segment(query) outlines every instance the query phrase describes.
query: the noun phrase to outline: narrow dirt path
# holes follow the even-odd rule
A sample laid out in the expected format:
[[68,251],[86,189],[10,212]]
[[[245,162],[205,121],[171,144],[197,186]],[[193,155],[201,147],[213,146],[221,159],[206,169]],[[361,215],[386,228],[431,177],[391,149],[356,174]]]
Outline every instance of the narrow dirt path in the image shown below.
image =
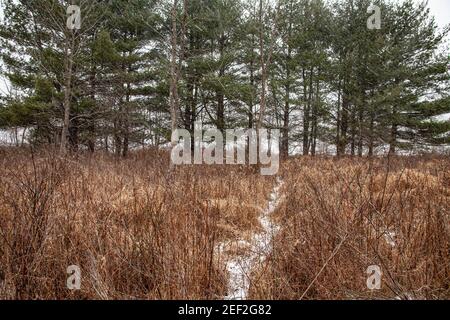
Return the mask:
[[233,245],[239,249],[237,254],[226,259],[226,268],[229,274],[228,293],[225,299],[232,300],[243,300],[247,298],[248,293],[250,286],[250,275],[252,270],[265,261],[266,258],[270,253],[272,249],[272,240],[274,236],[279,230],[280,227],[272,222],[270,215],[273,213],[280,203],[282,198],[280,191],[283,184],[282,179],[278,178],[273,189],[267,206],[261,213],[259,220],[263,231],[252,235],[250,241],[240,240],[226,243],[222,243],[219,247],[219,251],[223,252],[226,246]]

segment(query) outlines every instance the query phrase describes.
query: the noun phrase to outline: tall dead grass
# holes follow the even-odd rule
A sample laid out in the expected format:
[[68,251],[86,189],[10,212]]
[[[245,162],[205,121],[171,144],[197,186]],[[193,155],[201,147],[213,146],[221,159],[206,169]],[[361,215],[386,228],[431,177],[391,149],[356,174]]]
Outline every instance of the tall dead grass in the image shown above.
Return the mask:
[[[261,229],[257,218],[266,206],[276,178],[261,176],[252,169],[241,166],[181,166],[171,173],[168,169],[169,160],[167,153],[151,150],[133,153],[129,159],[118,160],[108,155],[76,155],[61,159],[50,150],[0,149],[0,299],[220,299],[227,294],[228,276],[224,259],[217,251],[218,245],[229,240],[245,239]],[[319,158],[299,158],[286,161],[280,173],[284,181],[283,200],[272,217],[282,228],[273,240],[273,249],[264,266],[251,274],[250,299],[273,299],[450,298],[450,260],[449,253],[450,160],[443,158],[400,158],[367,160]],[[81,291],[71,291],[66,286],[66,268],[71,265],[79,265],[82,273]],[[368,265],[379,265],[383,273],[381,290],[369,290],[366,286]]]
[[[253,276],[251,298],[262,299],[392,299],[450,299],[450,226],[449,222],[450,204],[450,162],[448,158],[399,158],[366,160],[346,159],[342,160],[302,158],[289,161],[283,168],[286,200],[276,213],[276,218],[282,226],[282,231],[275,240],[272,254],[263,270],[257,270]],[[366,283],[368,276],[366,271],[369,265],[378,265],[383,272],[381,290],[368,290]]]
[[[219,242],[256,224],[257,212],[235,203],[256,203],[264,199],[268,183],[264,183],[263,178],[242,167],[178,167],[175,172],[169,173],[167,154],[155,151],[135,153],[130,159],[118,161],[106,155],[58,158],[50,151],[35,154],[25,150],[2,150],[0,173],[0,287],[0,298],[7,299],[213,299],[223,297],[227,291],[227,275],[223,265],[215,254],[215,248]],[[71,291],[66,288],[67,268],[70,264],[81,267],[82,284],[80,291]]]

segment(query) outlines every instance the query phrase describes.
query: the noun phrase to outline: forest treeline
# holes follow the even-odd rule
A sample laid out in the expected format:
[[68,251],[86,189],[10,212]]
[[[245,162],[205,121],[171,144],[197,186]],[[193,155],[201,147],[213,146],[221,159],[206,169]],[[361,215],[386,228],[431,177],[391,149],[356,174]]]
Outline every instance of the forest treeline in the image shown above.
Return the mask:
[[[224,130],[231,128],[275,128],[281,130],[281,150],[284,156],[290,151],[299,150],[304,154],[316,155],[322,142],[334,146],[338,155],[374,155],[380,147],[387,146],[390,153],[418,146],[450,144],[450,122],[438,121],[440,115],[450,112],[448,57],[445,41],[449,28],[439,29],[425,3],[418,5],[414,1],[360,0],[325,1],[321,0],[93,0],[64,1],[58,0],[4,0],[0,38],[1,72],[10,85],[8,93],[0,99],[0,128],[26,131],[29,142],[35,145],[56,145],[64,153],[67,149],[106,150],[125,157],[134,147],[167,145],[174,127],[194,131],[194,122],[201,120],[204,125]],[[71,3],[81,7],[81,29],[69,30],[67,8]],[[368,28],[367,22],[374,14],[368,8],[373,4],[381,9],[381,29]]]

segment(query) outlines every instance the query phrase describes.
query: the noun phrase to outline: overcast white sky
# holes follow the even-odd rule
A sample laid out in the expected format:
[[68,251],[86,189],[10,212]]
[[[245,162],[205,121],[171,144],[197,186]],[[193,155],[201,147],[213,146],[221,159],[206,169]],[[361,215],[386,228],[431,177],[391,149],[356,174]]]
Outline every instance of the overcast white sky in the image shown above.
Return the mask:
[[440,27],[442,27],[448,24],[450,24],[450,0],[429,0],[429,6],[433,15],[436,17],[436,20]]

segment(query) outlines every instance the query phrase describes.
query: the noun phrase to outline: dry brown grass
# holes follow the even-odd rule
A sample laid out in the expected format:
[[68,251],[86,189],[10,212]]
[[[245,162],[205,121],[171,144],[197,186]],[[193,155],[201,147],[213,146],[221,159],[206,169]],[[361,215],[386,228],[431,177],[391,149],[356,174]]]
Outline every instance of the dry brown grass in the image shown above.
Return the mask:
[[[396,158],[371,160],[343,159],[339,160],[303,158],[290,161],[284,165],[283,174],[286,184],[286,201],[275,214],[283,229],[275,241],[273,253],[263,270],[257,270],[253,277],[251,297],[259,299],[362,299],[366,298],[385,299],[393,298],[408,299],[450,299],[450,226],[449,222],[450,204],[450,193],[449,184],[450,162],[448,158]],[[368,290],[366,284],[367,276],[366,271],[369,265],[379,265],[383,273],[381,290]],[[396,236],[390,237],[392,231]]]
[[[34,155],[24,150],[2,150],[0,174],[0,271],[2,278],[0,286],[0,298],[39,299],[209,299],[220,298],[226,294],[227,275],[222,264],[214,253],[217,244],[254,225],[257,220],[257,212],[235,203],[257,203],[264,200],[270,188],[270,181],[242,167],[179,167],[170,175],[167,154],[147,151],[134,154],[130,159],[117,161],[108,156],[57,158],[50,152],[40,152]],[[66,287],[66,268],[70,265],[79,265],[82,271],[82,291],[69,291]]]
[[[260,229],[258,218],[266,204],[275,181],[274,177],[263,177],[250,168],[239,166],[180,166],[171,174],[168,169],[168,154],[156,151],[135,152],[128,160],[117,160],[108,155],[55,157],[50,150],[33,153],[29,150],[2,149],[0,153],[0,299],[220,299],[227,294],[227,275],[223,258],[217,255],[217,245],[228,240],[246,239]],[[253,271],[249,298],[264,299],[343,299],[408,297],[413,298],[450,298],[449,214],[450,198],[450,160],[441,158],[408,158],[370,160],[297,158],[287,161],[279,173],[284,179],[283,201],[272,217],[283,227],[274,240],[274,248],[263,267]],[[380,265],[384,274],[382,290],[370,292],[366,287],[366,268],[374,263]],[[82,269],[82,286],[80,292],[66,289],[66,268],[74,263]],[[395,247],[390,244],[385,234],[390,231],[395,232]]]

